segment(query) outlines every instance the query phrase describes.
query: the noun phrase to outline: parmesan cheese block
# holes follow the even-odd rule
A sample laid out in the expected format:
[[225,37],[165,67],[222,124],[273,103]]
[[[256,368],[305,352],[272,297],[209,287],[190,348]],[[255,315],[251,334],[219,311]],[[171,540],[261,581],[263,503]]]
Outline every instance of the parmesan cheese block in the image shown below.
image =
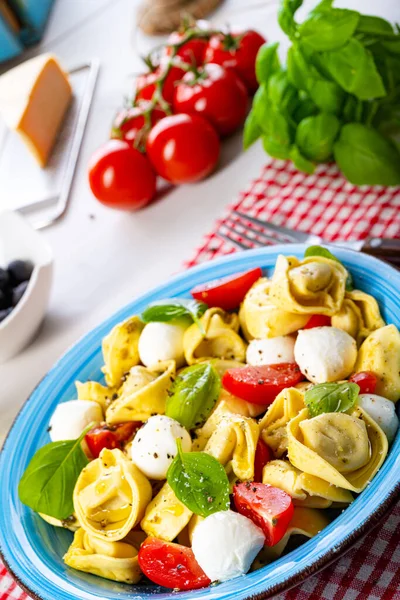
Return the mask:
[[22,138],[41,167],[45,167],[47,163],[59,130],[72,97],[72,90],[68,78],[55,57],[49,54],[43,54],[27,61],[8,71],[0,77],[0,114],[8,127],[16,131]]

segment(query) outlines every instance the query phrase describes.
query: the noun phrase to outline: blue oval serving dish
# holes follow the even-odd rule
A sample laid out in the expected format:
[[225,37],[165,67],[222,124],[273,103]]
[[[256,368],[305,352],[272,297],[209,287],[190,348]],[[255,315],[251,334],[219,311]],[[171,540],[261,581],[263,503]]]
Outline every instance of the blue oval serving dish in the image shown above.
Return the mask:
[[[33,597],[45,600],[121,600],[121,597],[138,600],[156,597],[160,600],[169,600],[178,596],[181,600],[220,600],[270,597],[303,581],[307,577],[342,555],[360,536],[375,525],[400,493],[400,435],[399,432],[382,467],[369,486],[342,514],[318,535],[287,555],[253,573],[209,588],[190,592],[173,593],[150,585],[128,586],[70,569],[64,564],[62,558],[72,540],[72,534],[68,531],[52,527],[19,502],[17,490],[19,480],[35,451],[50,441],[46,430],[51,416],[57,404],[75,397],[75,380],[102,380],[100,368],[102,364],[101,341],[114,325],[130,315],[141,312],[151,301],[174,296],[187,296],[194,285],[258,266],[271,273],[279,252],[303,257],[305,245],[276,246],[239,253],[196,267],[179,275],[129,304],[87,335],[68,351],[39,384],[23,407],[16,419],[2,449],[0,460],[0,547],[2,558],[18,583]],[[352,272],[356,287],[373,295],[378,301],[385,321],[400,326],[400,273],[388,265],[366,255],[335,247],[331,249]]]

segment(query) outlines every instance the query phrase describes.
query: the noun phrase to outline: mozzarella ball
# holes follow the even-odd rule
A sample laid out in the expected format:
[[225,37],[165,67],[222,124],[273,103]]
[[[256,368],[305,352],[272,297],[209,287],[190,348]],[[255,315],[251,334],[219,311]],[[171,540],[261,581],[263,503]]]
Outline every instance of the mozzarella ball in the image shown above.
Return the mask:
[[264,533],[249,518],[230,510],[213,513],[199,523],[194,530],[192,540],[192,549],[196,559],[202,569],[212,581],[225,581],[244,574],[248,572],[253,561],[263,546],[265,541]]
[[379,426],[384,432],[388,439],[389,443],[392,442],[396,434],[399,424],[399,420],[395,411],[395,404],[391,401],[379,395],[366,393],[368,394],[360,394],[358,400],[358,404]]
[[97,424],[103,420],[103,415],[101,407],[97,402],[82,400],[74,400],[62,403],[57,406],[50,420],[49,427],[49,431],[50,437],[53,442],[57,441],[72,440],[77,439],[85,428],[91,423]]
[[289,336],[280,336],[266,339],[257,339],[251,340],[247,348],[246,357],[246,362],[251,365],[256,366],[283,363],[291,363],[295,362],[294,353],[294,349],[295,341],[293,337]]
[[181,439],[182,443],[182,448],[184,452],[190,452],[192,445],[191,437],[185,428],[183,427],[175,420],[166,416],[157,415],[149,418],[145,424],[137,433],[132,443],[131,450],[131,460],[148,478],[159,480],[165,479],[169,467],[177,453],[177,439]]
[[145,326],[139,338],[138,349],[141,362],[147,367],[152,368],[157,367],[160,362],[171,360],[175,360],[178,368],[185,363],[183,344],[183,337],[188,325],[187,323],[177,323],[151,322]]
[[301,371],[308,380],[316,384],[328,382],[333,382],[345,379],[352,373],[357,356],[357,349],[356,342],[349,334],[342,330],[334,327],[327,326],[325,327],[318,327],[306,330],[299,330],[294,349],[295,360]]

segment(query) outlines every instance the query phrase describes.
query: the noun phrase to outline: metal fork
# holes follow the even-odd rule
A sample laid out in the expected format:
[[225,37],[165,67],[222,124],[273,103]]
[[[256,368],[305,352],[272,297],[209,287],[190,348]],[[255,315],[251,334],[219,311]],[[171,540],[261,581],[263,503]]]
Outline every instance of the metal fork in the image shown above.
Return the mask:
[[234,210],[219,228],[216,235],[240,250],[244,250],[274,244],[304,243],[308,245],[327,244],[363,252],[385,260],[392,263],[395,267],[400,267],[400,239],[394,239],[370,237],[360,241],[344,241],[328,242],[319,236],[295,230],[259,219],[236,210]]

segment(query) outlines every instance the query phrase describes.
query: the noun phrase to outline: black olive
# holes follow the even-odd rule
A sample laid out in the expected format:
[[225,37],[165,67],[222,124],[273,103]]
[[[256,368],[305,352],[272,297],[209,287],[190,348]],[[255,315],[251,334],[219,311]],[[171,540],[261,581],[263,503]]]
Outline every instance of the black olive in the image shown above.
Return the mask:
[[4,291],[0,290],[0,310],[8,309],[11,305],[11,302],[10,295],[8,292],[8,290]]
[[7,289],[9,285],[9,275],[7,270],[0,267],[0,290],[4,291],[4,293]]
[[10,262],[8,266],[8,271],[12,285],[15,287],[21,283],[29,280],[31,276],[34,267],[32,262],[27,260],[15,260]]
[[25,292],[29,284],[29,281],[24,281],[14,288],[12,294],[12,305],[15,306],[18,304]]
[[12,307],[7,308],[2,310],[0,310],[0,322],[2,322],[12,311],[13,310]]

